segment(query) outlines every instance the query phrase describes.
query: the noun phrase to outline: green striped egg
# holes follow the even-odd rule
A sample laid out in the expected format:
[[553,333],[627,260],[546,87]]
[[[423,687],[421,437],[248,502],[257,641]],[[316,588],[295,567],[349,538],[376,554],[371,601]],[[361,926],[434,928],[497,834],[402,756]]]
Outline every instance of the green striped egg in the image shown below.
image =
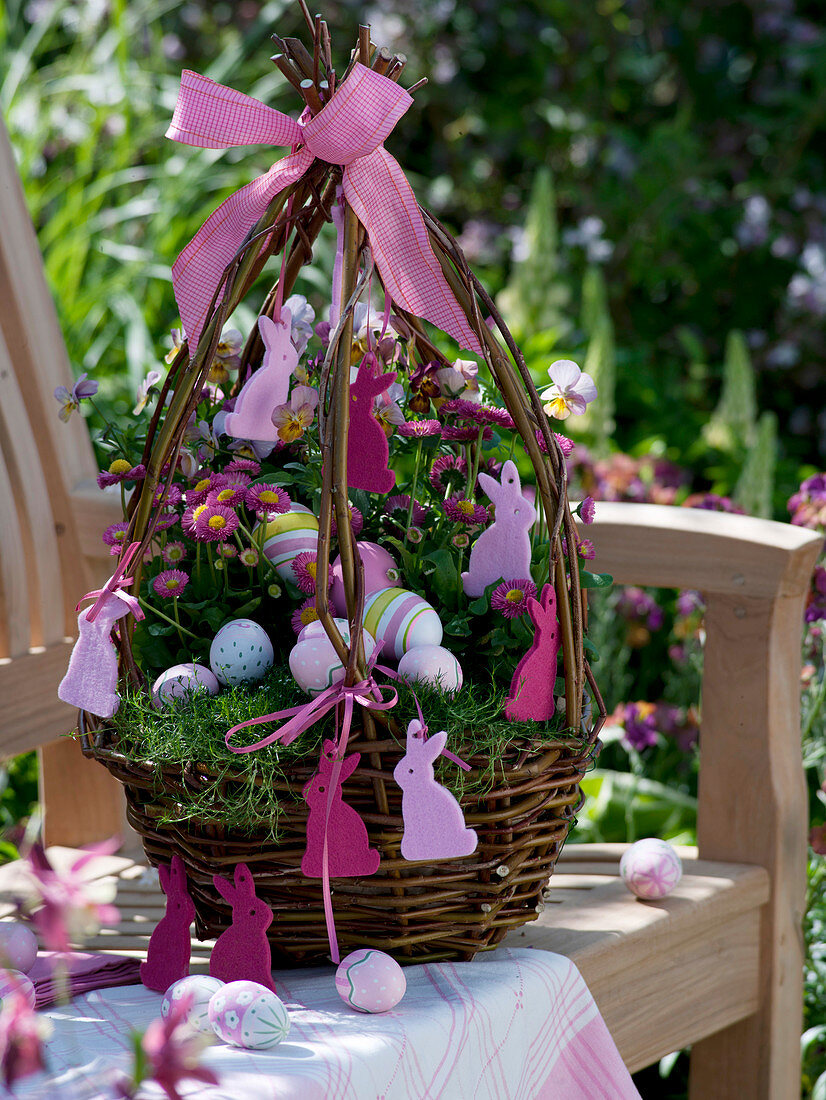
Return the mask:
[[267,523],[263,545],[263,552],[273,564],[282,580],[294,584],[295,578],[290,565],[297,555],[304,552],[317,552],[319,523],[314,514],[305,506],[298,504],[292,504],[289,512],[276,516]]
[[395,587],[381,590],[368,596],[365,601],[363,622],[365,630],[382,643],[381,655],[387,659],[400,659],[404,653],[415,647],[425,645],[437,645],[441,642],[443,634],[442,624],[437,613],[429,603],[417,594],[401,588]]

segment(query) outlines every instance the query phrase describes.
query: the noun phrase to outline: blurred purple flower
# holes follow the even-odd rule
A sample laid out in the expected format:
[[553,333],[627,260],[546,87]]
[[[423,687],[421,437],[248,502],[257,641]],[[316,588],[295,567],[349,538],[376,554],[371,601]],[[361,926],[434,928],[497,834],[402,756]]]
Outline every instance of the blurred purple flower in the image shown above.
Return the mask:
[[29,914],[46,947],[56,951],[70,951],[70,941],[82,939],[97,932],[101,926],[115,924],[120,918],[119,910],[109,903],[114,895],[114,884],[91,880],[81,873],[97,858],[115,853],[120,845],[120,839],[116,837],[107,841],[88,846],[66,871],[59,871],[52,866],[42,846],[38,843],[33,845],[27,856],[33,889],[30,897],[21,904]]
[[640,751],[656,745],[658,734],[654,704],[646,703],[629,703],[624,706],[624,733],[623,740],[627,747]]
[[73,412],[79,410],[81,401],[95,395],[98,390],[98,383],[94,381],[87,381],[88,374],[83,372],[77,380],[71,390],[64,386],[57,387],[54,391],[54,397],[61,405],[59,416],[63,422],[68,422]]
[[15,990],[4,995],[0,1012],[0,1075],[6,1088],[11,1091],[16,1081],[46,1069],[43,1044],[51,1031],[51,1025],[47,1019],[40,1017],[30,1005],[25,995]]
[[168,1016],[155,1018],[147,1028],[141,1041],[141,1046],[146,1056],[149,1070],[144,1079],[153,1081],[159,1086],[170,1100],[183,1100],[177,1086],[184,1080],[195,1080],[210,1084],[218,1084],[218,1079],[213,1071],[199,1064],[200,1055],[206,1046],[210,1045],[211,1039],[203,1033],[195,1030],[186,1018],[193,999],[191,994],[174,1001]]

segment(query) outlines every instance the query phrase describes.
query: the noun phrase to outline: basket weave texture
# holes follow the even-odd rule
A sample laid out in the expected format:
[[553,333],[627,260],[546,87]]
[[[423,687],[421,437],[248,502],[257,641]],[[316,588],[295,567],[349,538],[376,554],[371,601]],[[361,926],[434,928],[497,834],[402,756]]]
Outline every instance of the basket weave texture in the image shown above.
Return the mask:
[[[578,542],[568,501],[565,462],[524,359],[492,301],[471,271],[455,239],[426,211],[421,211],[426,232],[445,279],[481,346],[485,367],[511,418],[533,470],[550,540],[549,582],[556,590],[567,727],[576,737],[543,736],[509,743],[497,763],[495,784],[483,794],[461,799],[467,825],[477,831],[480,845],[474,855],[430,865],[401,858],[402,796],[392,772],[404,753],[403,716],[360,710],[346,750],[362,753],[360,765],[343,788],[346,801],[360,814],[382,859],[377,873],[367,878],[333,879],[332,906],[341,950],[373,945],[404,961],[468,958],[499,943],[508,931],[538,916],[544,888],[581,801],[580,781],[594,752],[604,709],[584,654],[587,605],[576,566],[570,569],[562,541],[575,548]],[[251,868],[258,895],[273,908],[275,919],[268,932],[276,964],[310,964],[329,956],[320,882],[301,875],[308,811],[300,790],[316,771],[317,757],[310,753],[275,792],[283,798],[275,845],[268,820],[262,818],[260,832],[231,836],[221,820],[194,820],[180,810],[186,793],[215,783],[248,785],[241,766],[219,777],[195,760],[183,769],[128,759],[107,723],[81,715],[83,751],[103,764],[125,785],[129,817],[153,863],[167,863],[176,852],[184,860],[197,913],[197,935],[213,936],[228,926],[230,914],[211,879],[243,861]],[[280,297],[289,294],[302,265],[311,260],[313,241],[330,216],[342,168],[316,160],[304,178],[273,201],[228,266],[194,355],[185,344],[172,364],[150,425],[144,453],[146,478],[129,503],[130,526],[126,542],[139,541],[141,557],[153,543],[156,493],[169,490],[187,425],[209,373],[224,322],[253,285],[269,257],[285,251]],[[317,614],[346,669],[345,684],[358,684],[366,676],[361,638],[365,592],[348,513],[347,435],[354,306],[372,278],[381,286],[365,233],[350,207],[345,207],[340,322],[331,337],[321,376],[318,416],[323,468],[318,547]],[[333,523],[337,525],[352,643],[346,645],[326,601]],[[395,303],[394,312],[407,327],[417,361],[451,365],[430,338],[420,320]],[[397,81],[404,62],[388,64],[363,27],[355,57]],[[132,652],[128,628],[119,637],[122,678],[134,689],[146,684]],[[240,377],[260,366],[264,348],[255,326],[242,353]],[[313,74],[329,69],[329,42],[325,26],[316,21]],[[283,40],[279,68],[307,68],[306,55],[291,40]],[[475,774],[490,767],[488,758],[466,754],[455,745]],[[260,312],[272,317],[280,300],[273,286]],[[319,106],[312,88],[305,96],[311,112]],[[485,321],[492,317],[502,342]],[[135,571],[135,591],[140,584],[140,564]]]
[[[479,845],[473,856],[430,864],[406,862],[398,853],[402,835],[401,794],[391,775],[404,750],[393,738],[368,742],[355,730],[347,747],[365,754],[361,765],[346,783],[346,799],[364,819],[372,846],[382,854],[378,873],[363,879],[333,879],[332,901],[341,955],[360,947],[378,947],[405,963],[471,958],[479,951],[495,947],[510,930],[536,918],[543,907],[542,894],[581,801],[580,782],[593,750],[590,745],[570,740],[540,747],[515,741],[501,760],[504,781],[483,795],[461,799],[467,825],[478,831]],[[294,769],[293,781],[278,786],[284,797],[281,841],[275,846],[263,820],[258,834],[232,838],[219,821],[160,822],[162,816],[175,813],[182,789],[214,782],[215,776],[195,762],[185,770],[137,765],[119,752],[110,728],[84,732],[83,750],[103,763],[125,786],[129,821],[140,835],[151,863],[166,863],[174,853],[183,858],[196,911],[196,933],[200,939],[214,937],[230,925],[230,909],[212,885],[212,874],[224,874],[241,860],[249,865],[258,894],[276,915],[268,933],[276,966],[317,964],[329,957],[320,880],[307,880],[299,870],[306,839],[307,808],[299,792],[315,771],[315,760]],[[473,770],[487,767],[486,757],[467,757]],[[379,812],[377,802],[386,803],[386,812]]]

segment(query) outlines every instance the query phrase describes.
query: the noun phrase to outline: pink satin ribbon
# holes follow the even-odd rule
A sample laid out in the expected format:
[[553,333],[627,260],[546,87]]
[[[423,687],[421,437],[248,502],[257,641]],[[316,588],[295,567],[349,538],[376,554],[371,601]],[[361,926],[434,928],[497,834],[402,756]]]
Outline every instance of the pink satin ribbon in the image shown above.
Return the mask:
[[[374,669],[397,681],[399,676],[391,669],[375,664],[382,642],[377,642],[375,651],[367,662],[367,679],[351,686],[340,681],[306,703],[242,722],[228,730],[225,736],[226,747],[233,753],[248,753],[278,742],[288,746],[324,715],[343,702],[344,706],[341,735],[336,735],[336,756],[333,766],[326,805],[322,857],[322,889],[326,928],[333,961],[338,964],[340,956],[332,909],[327,832],[334,794],[337,787],[350,733],[355,703],[373,710],[390,710],[398,702],[397,690],[390,688],[393,697],[385,699],[372,675]],[[254,725],[284,719],[290,719],[267,737],[249,746],[231,746],[230,739],[239,730]],[[418,699],[414,691],[413,696],[422,727],[417,736],[424,740],[427,730]],[[465,770],[469,770],[471,766],[449,751],[443,749],[442,754]]]
[[109,596],[114,596],[123,601],[137,620],[143,620],[145,616],[139,604],[137,597],[122,590],[134,583],[134,578],[125,576],[141,544],[133,541],[125,550],[115,572],[107,581],[101,589],[90,591],[82,597],[74,610],[79,611],[83,602],[89,599],[95,599],[95,603],[90,607],[86,614],[86,620],[91,623],[96,619]]
[[481,344],[449,287],[432,248],[415,196],[398,162],[384,149],[383,142],[413,101],[408,91],[358,62],[322,110],[303,124],[263,103],[190,70],[184,70],[173,119],[166,136],[181,143],[206,148],[220,148],[257,143],[297,147],[266,172],[228,198],[209,218],[181,253],[172,268],[174,292],[192,356],[195,352],[212,299],[220,285],[224,270],[275,196],[301,178],[316,159],[343,166],[342,193],[365,228],[385,287],[399,307],[429,321],[475,353],[482,354]]

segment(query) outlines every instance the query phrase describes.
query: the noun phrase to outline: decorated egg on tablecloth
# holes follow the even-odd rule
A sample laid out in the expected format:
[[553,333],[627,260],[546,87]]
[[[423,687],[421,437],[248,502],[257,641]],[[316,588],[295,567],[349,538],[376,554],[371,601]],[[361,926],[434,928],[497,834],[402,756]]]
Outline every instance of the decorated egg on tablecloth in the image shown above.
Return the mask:
[[648,838],[636,842],[627,849],[620,861],[620,874],[626,886],[637,897],[644,900],[655,900],[665,897],[676,887],[682,876],[682,865],[680,857],[671,845],[659,839]]
[[369,1013],[381,1013],[392,1009],[400,1002],[406,991],[406,979],[401,966],[387,954],[374,949],[358,949],[345,957],[338,966],[335,978],[336,989],[345,1002],[358,1011]]
[[381,653],[385,658],[399,660],[405,652],[415,647],[425,645],[439,645],[443,635],[442,625],[438,615],[432,606],[418,594],[396,587],[378,591],[366,597],[364,608],[364,628],[375,638],[382,641]]
[[213,1029],[209,1017],[209,1004],[212,996],[225,985],[220,979],[202,974],[193,974],[175,981],[167,990],[161,1003],[161,1015],[166,1019],[176,1002],[187,996],[192,998],[186,1017],[188,1023],[198,1031],[212,1034]]
[[224,625],[215,636],[210,648],[210,668],[220,682],[232,686],[261,679],[272,666],[274,657],[273,648],[267,632],[259,625],[250,619],[234,619]]
[[462,669],[456,657],[447,649],[438,645],[421,645],[408,650],[399,660],[398,669],[399,675],[410,682],[422,682],[441,687],[445,692],[454,693],[461,688],[463,680]]
[[[388,551],[378,544],[367,541],[355,543],[364,568],[364,589],[365,595],[394,586],[398,579],[398,569],[396,561]],[[331,601],[337,614],[342,615],[346,614],[346,601],[342,576],[341,558],[339,554],[331,567],[330,574],[332,580]],[[391,579],[388,575],[388,571],[395,571],[395,576]]]
[[171,667],[161,674],[154,682],[152,688],[152,702],[155,707],[167,706],[172,699],[184,698],[189,694],[198,691],[213,695],[218,694],[220,685],[217,678],[211,670],[197,663],[186,662]]
[[31,969],[37,957],[38,949],[37,938],[30,928],[18,921],[9,920],[0,922],[0,966],[5,965],[15,971],[26,973]]
[[[310,509],[300,504],[292,503],[289,511],[274,517],[267,523],[263,539],[263,552],[275,567],[278,574],[284,582],[295,585],[295,577],[291,568],[291,563],[298,554],[306,552],[317,553],[319,522]],[[252,530],[257,542],[260,538],[259,524]]]
[[[289,666],[296,683],[313,697],[344,678],[344,668],[334,647],[320,622],[316,621],[304,628],[289,655]],[[375,641],[366,629],[362,633],[365,658],[369,659],[375,649]],[[335,619],[336,623],[345,641],[349,643],[350,639],[349,625],[345,619]]]
[[0,1006],[12,992],[17,991],[27,1000],[31,1008],[35,1007],[36,996],[34,984],[26,974],[14,969],[0,969]]
[[235,1046],[251,1049],[267,1049],[275,1046],[286,1037],[290,1029],[290,1019],[286,1008],[278,996],[261,984],[248,980],[238,980],[227,984],[213,995],[209,1004],[209,1019],[213,1029],[220,1039]]

